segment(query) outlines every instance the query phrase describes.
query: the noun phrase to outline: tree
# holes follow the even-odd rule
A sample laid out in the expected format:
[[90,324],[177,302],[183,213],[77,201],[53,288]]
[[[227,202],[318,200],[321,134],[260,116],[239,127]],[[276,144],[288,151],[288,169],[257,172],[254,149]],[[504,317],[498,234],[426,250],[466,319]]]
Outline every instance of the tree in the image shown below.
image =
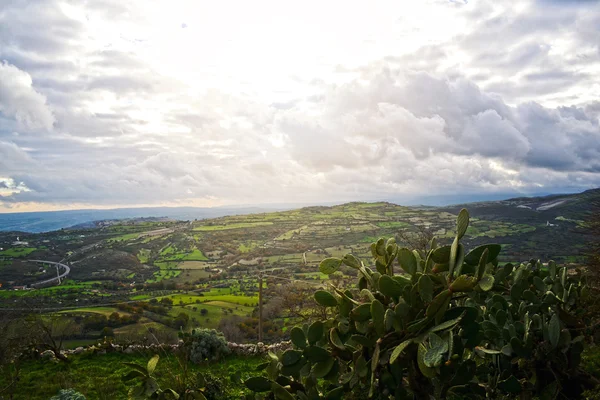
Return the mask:
[[434,235],[432,231],[424,225],[416,225],[415,227],[416,231],[404,230],[399,231],[396,236],[399,243],[405,243],[407,247],[421,252],[426,251],[429,244],[434,237]]
[[60,352],[63,348],[63,343],[65,339],[80,332],[82,328],[74,322],[71,318],[59,315],[52,315],[48,316],[35,316],[30,319],[28,328],[33,335],[34,343],[39,347],[43,349],[52,351],[56,358],[63,361],[67,361],[67,357]]
[[108,327],[104,327],[101,332],[100,336],[101,338],[108,337],[114,337],[114,332],[112,328]]

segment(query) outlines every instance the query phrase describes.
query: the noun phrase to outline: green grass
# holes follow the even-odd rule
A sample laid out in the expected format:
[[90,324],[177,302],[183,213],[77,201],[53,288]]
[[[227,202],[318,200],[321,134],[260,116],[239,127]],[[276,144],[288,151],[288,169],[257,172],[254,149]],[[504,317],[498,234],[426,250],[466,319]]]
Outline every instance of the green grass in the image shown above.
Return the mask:
[[409,227],[410,225],[409,223],[398,221],[387,221],[383,222],[379,222],[375,224],[381,228],[396,228]]
[[148,262],[149,257],[151,253],[151,250],[147,249],[140,249],[137,256],[139,261],[139,262],[143,264]]
[[209,231],[228,230],[233,229],[248,228],[260,226],[264,226],[273,225],[273,222],[250,222],[248,223],[233,223],[225,225],[206,225],[197,227],[192,230],[197,231]]
[[60,311],[59,313],[95,313],[104,315],[108,316],[114,312],[117,312],[121,314],[128,314],[128,313],[121,311],[116,308],[110,307],[85,307],[69,310]]
[[[20,363],[21,371],[19,382],[14,388],[14,399],[46,400],[55,395],[63,388],[72,388],[84,394],[88,400],[126,399],[128,388],[134,385],[123,382],[121,378],[132,369],[123,363],[130,362],[145,365],[153,354],[149,353],[137,353],[129,355],[120,353],[110,353],[103,355],[72,355],[70,363],[55,363],[45,360],[27,360]],[[256,368],[265,359],[261,357],[251,357],[243,358],[229,357],[218,363],[199,365],[190,365],[190,373],[205,373],[211,381],[217,383],[223,391],[217,398],[240,398],[249,392],[242,384],[234,383],[228,377],[238,371],[244,379],[257,375]],[[174,377],[183,374],[178,361],[173,355],[161,353],[155,374],[162,388],[171,388],[175,381]],[[3,373],[0,377],[0,387],[4,388],[9,385]]]
[[11,248],[0,251],[0,256],[4,256],[8,257],[19,258],[25,257],[38,249],[34,247],[18,247],[16,248]]
[[186,254],[182,259],[184,261],[205,261],[209,259],[198,249],[194,249],[191,253]]

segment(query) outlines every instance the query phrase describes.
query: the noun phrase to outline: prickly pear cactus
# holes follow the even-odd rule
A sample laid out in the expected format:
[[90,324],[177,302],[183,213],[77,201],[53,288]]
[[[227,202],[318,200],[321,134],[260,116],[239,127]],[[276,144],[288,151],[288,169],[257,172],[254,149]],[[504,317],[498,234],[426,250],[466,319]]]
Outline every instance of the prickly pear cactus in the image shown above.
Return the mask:
[[381,239],[370,245],[375,267],[369,267],[351,253],[341,258],[327,258],[320,263],[320,271],[331,275],[343,265],[356,269],[359,277],[356,288],[351,290],[319,290],[313,295],[317,304],[334,309],[334,318],[291,329],[291,339],[295,348],[280,355],[270,354],[270,359],[261,366],[265,373],[244,382],[255,394],[249,398],[303,399],[348,399],[351,393],[368,393],[369,398],[394,399],[427,399],[534,398],[556,398],[575,377],[583,348],[578,310],[588,291],[583,279],[550,261],[546,266],[535,260],[519,265],[498,265],[500,245],[492,244],[476,247],[467,253],[461,241],[469,225],[469,213],[464,209],[458,214],[455,237],[451,245],[439,247],[434,239],[425,253],[398,247],[393,239]]

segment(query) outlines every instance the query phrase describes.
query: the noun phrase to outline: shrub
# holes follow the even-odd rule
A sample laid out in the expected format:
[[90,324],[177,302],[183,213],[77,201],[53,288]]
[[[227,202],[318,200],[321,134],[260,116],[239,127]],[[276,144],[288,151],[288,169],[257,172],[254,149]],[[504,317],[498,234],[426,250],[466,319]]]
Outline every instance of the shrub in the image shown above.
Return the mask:
[[112,328],[108,327],[104,327],[101,332],[100,336],[101,338],[106,337],[114,337],[114,332]]
[[50,400],[86,400],[86,397],[82,394],[78,392],[73,389],[61,389],[57,395],[53,396]]
[[189,354],[189,358],[193,363],[198,364],[207,361],[217,361],[223,356],[229,353],[229,349],[225,338],[223,334],[213,329],[203,329],[200,328],[192,330],[190,336],[184,335],[184,341],[188,347]]
[[[377,241],[370,246],[375,269],[368,268],[354,255],[322,260],[319,267],[321,272],[330,275],[344,264],[359,271],[358,290],[319,290],[313,295],[317,303],[334,311],[334,317],[308,326],[293,328],[290,333],[295,348],[278,356],[270,354],[271,360],[263,365],[268,377],[258,376],[245,381],[246,386],[256,392],[271,392],[277,399],[348,398],[359,393],[367,393],[368,397],[404,399],[421,398],[452,399],[514,398],[576,398],[582,394],[585,380],[578,367],[583,347],[582,301],[589,297],[585,279],[550,261],[546,267],[536,260],[518,265],[499,265],[500,245],[492,244],[476,247],[467,254],[460,241],[469,226],[469,213],[462,209],[457,218],[457,231],[452,245],[438,246],[434,238],[425,249],[412,251],[397,246],[394,239]],[[396,262],[402,270],[401,274],[393,273]]]

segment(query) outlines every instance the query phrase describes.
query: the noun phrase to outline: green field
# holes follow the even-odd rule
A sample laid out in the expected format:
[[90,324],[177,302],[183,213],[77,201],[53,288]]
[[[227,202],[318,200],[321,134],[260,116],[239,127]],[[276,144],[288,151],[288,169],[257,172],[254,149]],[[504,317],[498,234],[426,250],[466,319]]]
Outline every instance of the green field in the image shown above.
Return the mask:
[[197,227],[192,230],[197,231],[214,231],[234,229],[247,228],[251,228],[261,226],[268,226],[273,224],[273,222],[253,222],[251,223],[235,223],[224,225],[206,225]]
[[0,251],[0,256],[16,258],[21,258],[26,257],[30,254],[37,250],[37,248],[27,247],[17,247],[15,248],[11,248]]
[[[84,394],[88,400],[126,399],[128,390],[134,383],[127,385],[121,378],[132,369],[123,363],[132,362],[145,365],[154,353],[134,353],[136,354],[109,353],[101,356],[95,355],[72,355],[70,363],[53,363],[49,361],[29,360],[20,363],[21,375],[14,395],[14,399],[47,400],[64,388],[72,388]],[[230,357],[218,363],[199,365],[190,365],[190,373],[204,373],[212,384],[222,388],[218,394],[222,398],[241,398],[244,394],[249,392],[241,383],[237,384],[230,381],[228,377],[238,371],[244,379],[256,375],[255,368],[265,360],[261,357],[236,358]],[[175,375],[181,375],[182,370],[178,361],[173,355],[161,353],[156,372],[158,382],[164,389],[174,385]],[[5,388],[8,384],[4,375],[0,375],[0,387]]]

